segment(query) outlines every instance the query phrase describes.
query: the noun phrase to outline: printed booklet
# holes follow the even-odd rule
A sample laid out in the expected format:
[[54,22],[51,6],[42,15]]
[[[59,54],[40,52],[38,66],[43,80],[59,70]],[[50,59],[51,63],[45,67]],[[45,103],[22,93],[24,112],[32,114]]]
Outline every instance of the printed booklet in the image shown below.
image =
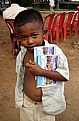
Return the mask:
[[[55,54],[55,47],[51,45],[52,46],[44,46],[34,47],[34,61],[38,64],[39,64],[41,68],[48,70],[52,70],[51,71],[53,70],[54,72],[57,67],[57,60],[58,58]],[[53,86],[57,83],[56,82],[55,80],[51,80],[45,77],[37,76],[36,75],[35,80],[36,78],[37,88],[39,87],[52,86]]]

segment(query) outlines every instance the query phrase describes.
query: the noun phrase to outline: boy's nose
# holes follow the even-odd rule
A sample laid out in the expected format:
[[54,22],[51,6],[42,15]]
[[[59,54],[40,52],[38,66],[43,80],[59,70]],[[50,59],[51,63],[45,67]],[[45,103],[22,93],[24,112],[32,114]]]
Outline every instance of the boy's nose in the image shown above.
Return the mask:
[[28,39],[28,44],[32,44],[33,43],[33,39],[34,38],[30,37]]

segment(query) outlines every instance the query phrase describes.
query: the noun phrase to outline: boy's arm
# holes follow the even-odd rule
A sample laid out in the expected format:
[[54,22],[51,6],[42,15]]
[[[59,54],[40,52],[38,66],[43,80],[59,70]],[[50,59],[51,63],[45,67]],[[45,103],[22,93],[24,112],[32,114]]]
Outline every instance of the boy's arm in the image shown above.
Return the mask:
[[62,50],[57,46],[55,44],[56,48],[56,54],[58,57],[57,63],[57,67],[55,71],[45,70],[41,68],[40,67],[39,65],[35,63],[30,61],[28,64],[25,64],[30,66],[30,68],[29,68],[32,74],[36,76],[36,75],[39,76],[43,76],[53,80],[61,81],[65,81],[69,80],[69,70],[67,58],[64,54]]
[[58,72],[56,71],[52,71],[43,69],[37,64],[35,62],[29,61],[30,62],[26,64],[26,66],[31,73],[36,76],[39,76],[46,77],[52,80],[63,81],[67,81],[67,79]]
[[42,76],[50,79],[51,80],[63,81],[67,81],[68,80],[59,73],[60,72],[55,71],[51,71],[43,69],[42,69],[40,73],[40,76]]

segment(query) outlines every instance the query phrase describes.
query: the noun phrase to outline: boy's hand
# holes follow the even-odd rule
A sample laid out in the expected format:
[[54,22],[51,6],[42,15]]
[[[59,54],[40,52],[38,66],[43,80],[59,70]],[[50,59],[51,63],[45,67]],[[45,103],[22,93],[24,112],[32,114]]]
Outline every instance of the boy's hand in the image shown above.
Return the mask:
[[39,75],[40,76],[42,72],[43,69],[37,64],[34,62],[30,60],[29,63],[26,64],[26,66],[30,72],[34,75]]

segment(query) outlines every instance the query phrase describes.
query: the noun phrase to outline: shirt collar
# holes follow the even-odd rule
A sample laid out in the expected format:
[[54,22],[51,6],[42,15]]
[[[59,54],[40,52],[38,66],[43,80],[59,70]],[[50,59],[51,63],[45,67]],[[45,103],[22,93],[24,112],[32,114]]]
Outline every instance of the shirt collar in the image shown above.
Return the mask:
[[10,5],[12,6],[10,7],[15,6],[20,6],[18,4],[14,3]]

